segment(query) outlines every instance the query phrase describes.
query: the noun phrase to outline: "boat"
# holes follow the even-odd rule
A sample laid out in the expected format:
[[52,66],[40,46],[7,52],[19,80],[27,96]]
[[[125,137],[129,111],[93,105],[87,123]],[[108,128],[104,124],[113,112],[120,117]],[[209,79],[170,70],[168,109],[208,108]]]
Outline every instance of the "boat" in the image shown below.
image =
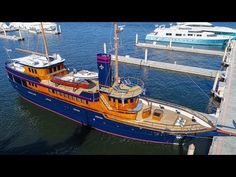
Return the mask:
[[53,112],[70,120],[80,124],[83,126],[87,126],[102,132],[116,136],[141,141],[157,143],[174,144],[181,144],[184,139],[201,137],[233,135],[224,131],[224,135],[209,118],[202,114],[188,108],[146,97],[143,95],[144,87],[144,82],[139,79],[131,77],[120,77],[118,71],[118,34],[122,31],[118,28],[117,23],[114,23],[115,73],[113,77],[113,68],[111,64],[111,54],[105,53],[100,53],[96,55],[96,59],[98,72],[98,79],[92,78],[88,80],[89,86],[86,88],[83,87],[75,88],[71,85],[59,84],[52,82],[52,78],[73,76],[76,72],[71,72],[65,65],[65,59],[58,54],[49,55],[44,31],[42,26],[43,42],[46,53],[37,53],[32,51],[20,50],[31,54],[24,57],[17,58],[6,61],[5,66],[8,77],[10,82],[22,98],[42,108]]
[[98,73],[96,72],[94,72],[86,70],[82,70],[74,74],[74,76],[79,78],[82,79],[98,79]]
[[179,26],[175,26],[165,27],[165,25],[162,25],[157,27],[154,31],[146,35],[146,36],[145,40],[150,41],[165,42],[169,42],[187,44],[207,45],[220,46],[225,46],[231,37],[227,36],[219,36],[212,32],[203,31],[185,27],[186,28],[179,28]]
[[66,76],[58,77],[60,76],[56,76],[52,78],[51,81],[51,82],[55,83],[59,85],[62,85],[74,88],[85,88],[85,89],[89,87],[89,83],[85,80],[82,80],[72,76]]
[[178,28],[187,28],[191,30],[203,31],[208,32],[212,32],[219,36],[219,35],[228,36],[234,38],[236,37],[236,29],[231,28],[227,27],[219,26],[215,26],[211,23],[207,22],[177,22],[175,27]]
[[[28,31],[28,32],[36,34],[41,33],[41,29],[40,22],[12,22],[9,24],[9,28],[17,30]],[[45,32],[47,33],[60,34],[61,32],[60,27],[59,25],[59,29],[58,31],[57,25],[56,23],[50,22],[44,22],[43,25]]]

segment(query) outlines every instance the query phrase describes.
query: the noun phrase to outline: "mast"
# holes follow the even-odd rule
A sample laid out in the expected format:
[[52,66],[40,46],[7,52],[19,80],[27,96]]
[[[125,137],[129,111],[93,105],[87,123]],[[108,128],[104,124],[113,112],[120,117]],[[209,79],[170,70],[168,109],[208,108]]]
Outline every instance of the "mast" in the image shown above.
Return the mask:
[[45,55],[48,60],[49,63],[50,61],[48,55],[48,50],[47,43],[44,30],[43,25],[42,21],[41,23],[40,21],[41,27],[42,35],[44,47],[45,49]]
[[117,80],[119,80],[118,71],[118,29],[117,22],[114,22],[114,41],[115,55],[115,82],[117,85],[119,81]]

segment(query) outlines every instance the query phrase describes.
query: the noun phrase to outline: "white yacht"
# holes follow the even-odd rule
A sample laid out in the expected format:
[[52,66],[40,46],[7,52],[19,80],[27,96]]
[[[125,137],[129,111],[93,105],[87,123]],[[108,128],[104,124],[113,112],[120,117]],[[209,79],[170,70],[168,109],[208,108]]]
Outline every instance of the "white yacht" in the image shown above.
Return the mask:
[[183,26],[181,27],[177,25],[168,27],[166,27],[163,25],[157,27],[154,31],[146,35],[146,40],[164,42],[183,43],[190,44],[209,45],[224,46],[228,41],[231,37],[227,36],[219,36],[212,32],[204,31],[195,29],[193,30],[189,27],[185,27]]
[[[9,24],[9,27],[12,29],[16,29],[25,30],[30,32],[39,33],[41,32],[41,29],[40,22],[13,22]],[[57,28],[57,24],[52,22],[44,22],[43,25],[45,32],[50,31],[58,31]]]
[[211,23],[207,22],[180,22],[176,23],[176,26],[172,26],[180,29],[182,29],[181,28],[199,31],[213,32],[217,35],[224,35],[229,36],[236,37],[236,29],[231,28],[227,27],[219,26],[215,26]]

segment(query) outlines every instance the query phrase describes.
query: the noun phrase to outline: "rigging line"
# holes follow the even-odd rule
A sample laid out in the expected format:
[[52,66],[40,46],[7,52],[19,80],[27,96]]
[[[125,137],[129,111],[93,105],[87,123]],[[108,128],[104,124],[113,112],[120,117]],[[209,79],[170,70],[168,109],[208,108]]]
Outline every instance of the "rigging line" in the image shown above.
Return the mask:
[[206,92],[205,94],[205,90],[204,92],[199,85],[193,80],[192,79],[188,74],[186,74],[193,83],[207,96],[207,98],[211,99],[210,98]]
[[[194,81],[192,79],[188,74],[184,74],[187,75],[190,80],[204,93],[207,97],[209,99],[210,99],[209,95],[204,91],[203,91],[199,85]],[[219,107],[213,102],[211,102],[215,105],[213,106]]]

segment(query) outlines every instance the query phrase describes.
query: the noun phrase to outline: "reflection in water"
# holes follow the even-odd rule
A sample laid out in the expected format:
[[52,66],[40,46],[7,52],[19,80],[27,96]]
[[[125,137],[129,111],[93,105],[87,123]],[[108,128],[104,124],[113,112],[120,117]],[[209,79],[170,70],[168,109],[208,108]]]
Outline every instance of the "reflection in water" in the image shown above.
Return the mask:
[[18,132],[16,133],[13,135],[12,135],[9,137],[2,140],[0,140],[0,155],[3,151],[5,153],[6,150],[7,152],[7,147],[18,138],[16,137],[19,137],[20,133]]
[[7,149],[7,146],[19,136],[19,134],[16,134],[4,140],[0,141],[0,153],[9,154],[65,154],[65,153],[69,154],[73,153],[73,149],[76,149],[81,146],[84,142],[91,129],[83,126],[84,127],[78,127],[72,135],[71,137],[64,141],[56,144],[54,145],[49,145],[47,141],[46,141],[41,138],[36,141],[36,142],[22,146]]

